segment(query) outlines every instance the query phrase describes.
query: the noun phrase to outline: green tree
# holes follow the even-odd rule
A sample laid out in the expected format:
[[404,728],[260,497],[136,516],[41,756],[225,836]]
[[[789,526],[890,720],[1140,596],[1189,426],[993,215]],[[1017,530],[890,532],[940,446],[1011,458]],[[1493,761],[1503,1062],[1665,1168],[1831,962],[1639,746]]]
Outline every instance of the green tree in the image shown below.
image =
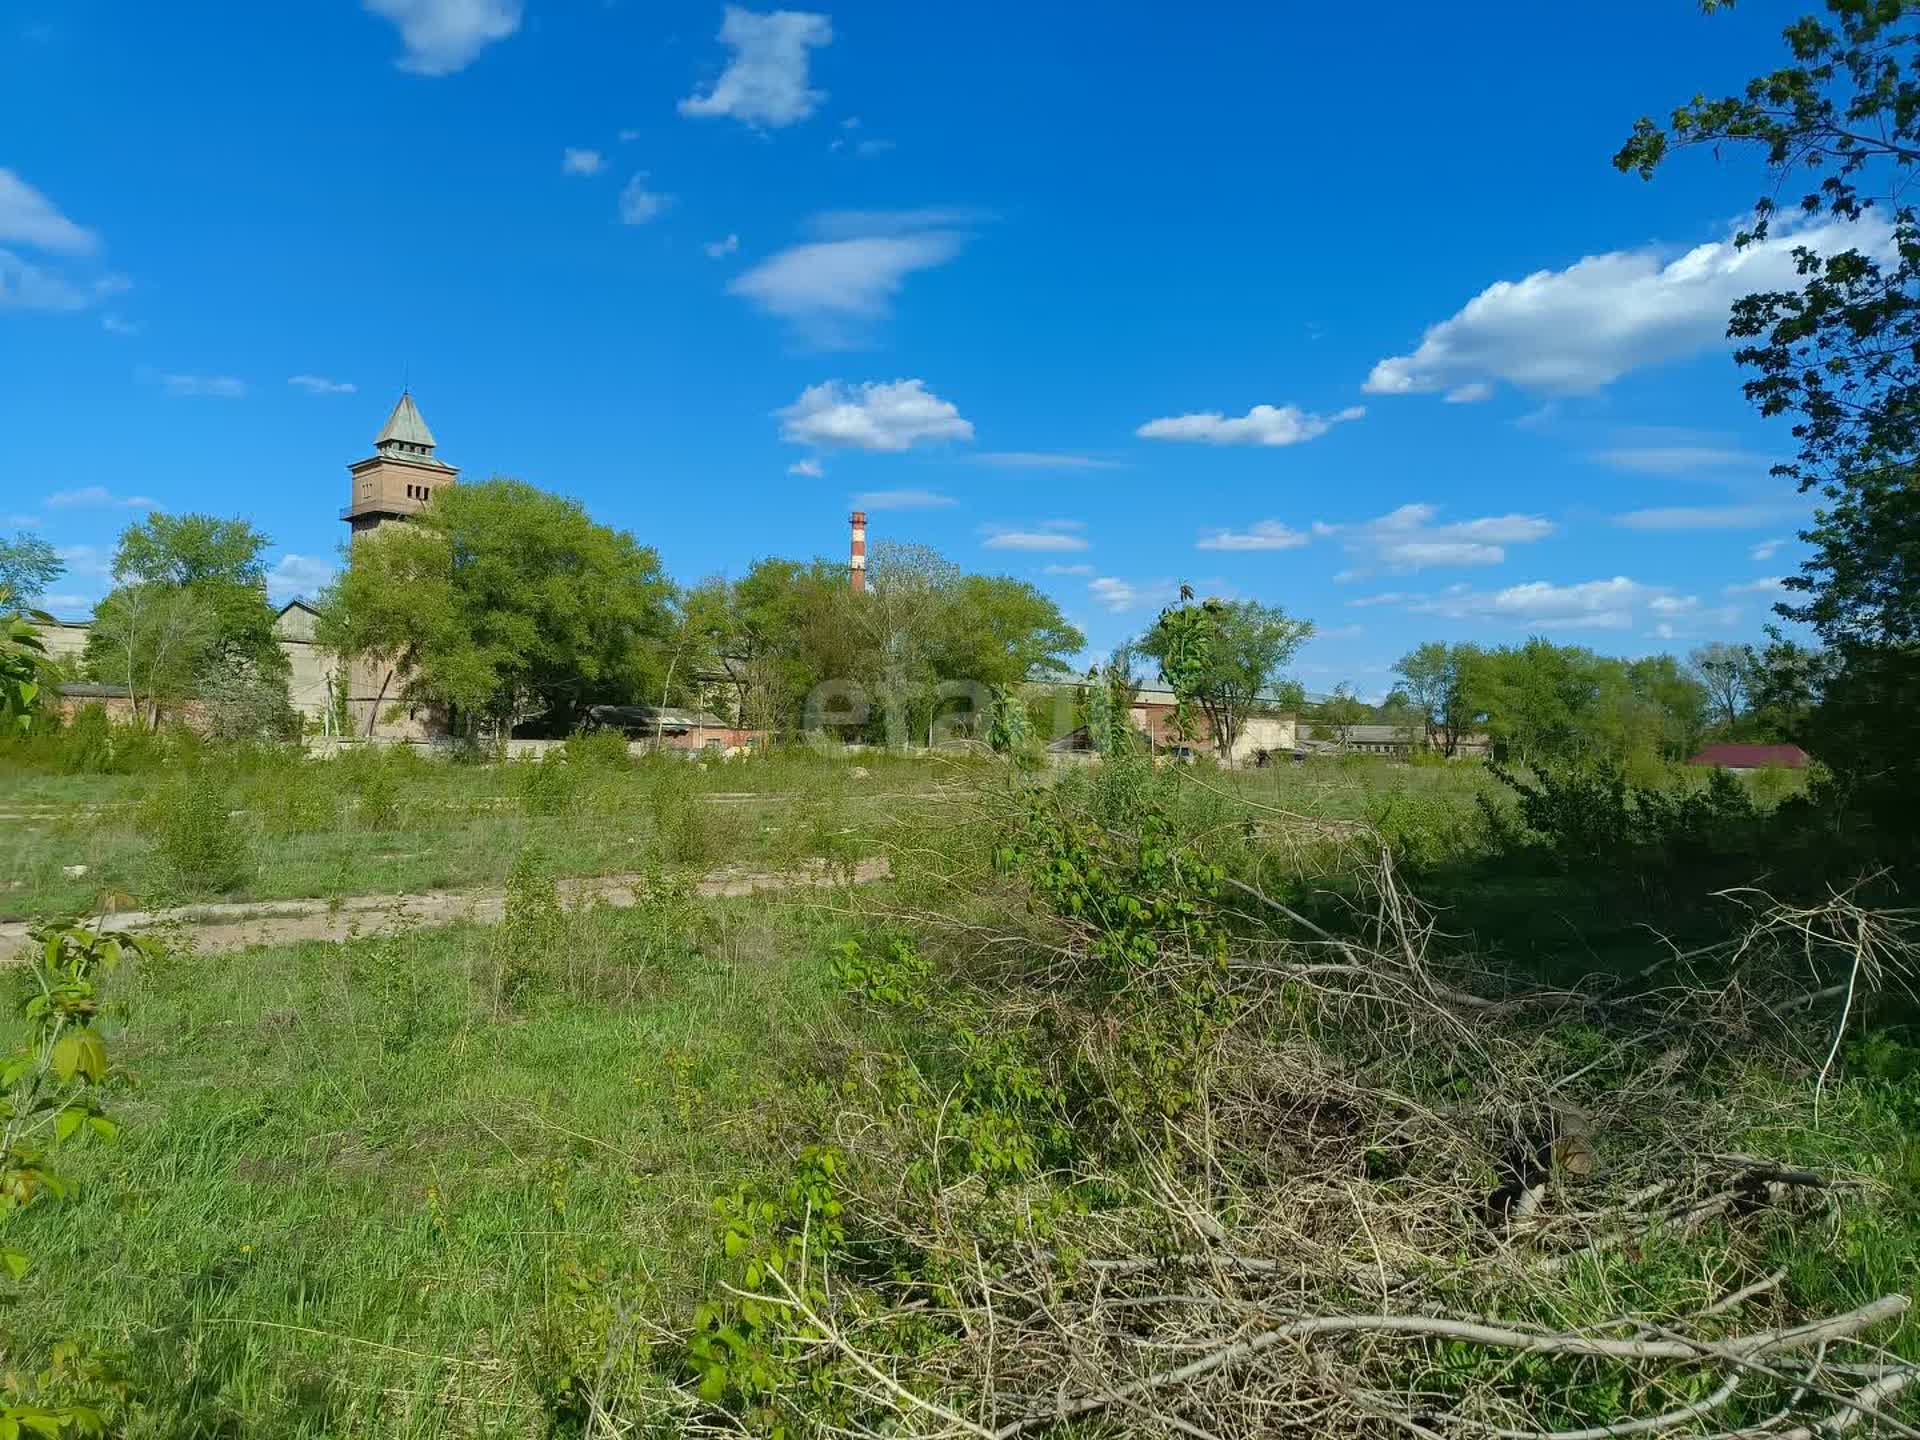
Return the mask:
[[1204,716],[1220,762],[1230,763],[1233,744],[1248,717],[1313,631],[1312,622],[1291,618],[1282,609],[1252,601],[1229,602],[1211,599],[1197,605],[1186,600],[1163,611],[1138,648],[1159,662],[1162,677],[1184,704],[1190,701]]
[[1689,664],[1703,686],[1711,703],[1716,723],[1730,730],[1737,726],[1749,700],[1749,678],[1755,662],[1752,650],[1748,646],[1716,641],[1695,648],[1689,656]]
[[[1750,81],[1742,93],[1715,99],[1698,97],[1675,110],[1666,126],[1644,117],[1614,159],[1618,168],[1650,178],[1678,147],[1759,151],[1770,180],[1739,243],[1761,244],[1775,227],[1778,193],[1799,185],[1798,215],[1778,227],[1794,238],[1799,286],[1749,295],[1734,306],[1728,334],[1742,343],[1735,358],[1752,372],[1744,390],[1764,416],[1792,416],[1799,455],[1775,471],[1824,497],[1813,526],[1802,534],[1813,550],[1789,586],[1806,598],[1781,610],[1814,626],[1831,646],[1911,646],[1920,641],[1920,489],[1913,480],[1920,439],[1920,222],[1909,199],[1920,158],[1920,5],[1912,0],[1825,0],[1825,17],[1809,14],[1784,29],[1788,62]],[[1816,249],[1812,223],[1840,222]]]
[[39,599],[51,584],[65,573],[65,566],[50,543],[37,534],[21,531],[9,540],[0,537],[0,604],[13,603],[28,604]]
[[172,516],[156,512],[121,533],[111,571],[118,587],[145,586],[192,593],[209,616],[214,631],[213,650],[220,662],[249,664],[263,674],[284,677],[289,666],[275,633],[275,611],[267,600],[264,552],[272,541],[248,522],[199,514]]
[[1474,665],[1479,656],[1478,647],[1429,640],[1399,659],[1393,668],[1403,681],[1401,689],[1411,707],[1423,717],[1428,745],[1449,757],[1456,756],[1461,739],[1481,720],[1473,708],[1471,689]]
[[1343,752],[1350,746],[1353,728],[1368,721],[1372,710],[1354,695],[1350,686],[1342,681],[1327,698],[1314,708],[1313,715],[1316,738],[1334,741]]
[[[125,685],[135,719],[156,730],[167,712],[197,694],[204,677],[221,668],[225,654],[220,613],[200,590],[161,581],[137,581],[116,586],[97,608],[85,651],[89,673],[98,680]],[[259,673],[246,660],[237,657],[225,669],[252,674]]]
[[578,502],[548,494],[515,479],[494,479],[440,490],[433,506],[405,525],[387,527],[351,545],[349,563],[323,596],[317,638],[323,647],[342,657],[382,667],[395,700],[444,707],[470,730],[483,722],[504,731],[517,721],[543,715],[560,728],[572,729],[589,704],[632,702],[657,694],[668,622],[668,587],[655,552],[626,533],[594,522]]

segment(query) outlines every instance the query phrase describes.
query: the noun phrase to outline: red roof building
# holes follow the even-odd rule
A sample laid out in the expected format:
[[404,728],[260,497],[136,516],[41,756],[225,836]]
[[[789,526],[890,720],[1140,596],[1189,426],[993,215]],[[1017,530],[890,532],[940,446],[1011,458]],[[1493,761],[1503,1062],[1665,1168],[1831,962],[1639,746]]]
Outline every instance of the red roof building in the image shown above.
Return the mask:
[[1739,770],[1769,768],[1805,769],[1809,762],[1808,754],[1795,744],[1720,743],[1708,746],[1685,762],[1691,765],[1700,765]]

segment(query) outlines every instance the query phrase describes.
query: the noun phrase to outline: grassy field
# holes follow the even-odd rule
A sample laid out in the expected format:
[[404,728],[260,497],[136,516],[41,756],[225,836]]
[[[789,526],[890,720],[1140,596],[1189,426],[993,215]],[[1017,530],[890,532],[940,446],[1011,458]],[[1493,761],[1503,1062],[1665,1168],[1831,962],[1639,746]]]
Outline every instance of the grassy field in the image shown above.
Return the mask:
[[[682,761],[461,765],[423,759],[404,750],[321,762],[274,750],[245,754],[229,762],[124,775],[0,774],[0,909],[0,920],[83,911],[103,892],[125,895],[150,908],[195,901],[319,898],[500,885],[521,851],[536,847],[560,876],[627,874],[652,864],[781,866],[869,842],[895,808],[954,784],[964,763],[871,757],[859,762],[794,754],[771,764],[692,765]],[[167,843],[183,831],[190,862],[211,849],[219,865],[180,864]],[[206,811],[217,811],[227,823],[206,824]]]
[[[1618,891],[1525,854],[1496,854],[1479,799],[1508,802],[1479,768],[1333,764],[1235,774],[1133,766],[1028,775],[993,763],[797,756],[744,765],[343,763],[249,754],[122,777],[11,773],[0,796],[15,916],[87,904],[101,888],[156,900],[339,895],[504,884],[503,922],[199,957],[188,932],[108,981],[106,1105],[120,1138],[61,1151],[74,1194],[0,1221],[34,1263],[0,1309],[0,1371],[36,1365],[55,1336],[119,1358],[131,1436],[470,1436],[913,1433],[941,1427],[865,1382],[852,1353],[970,1413],[994,1414],[993,1388],[1105,1387],[1296,1307],[1476,1315],[1554,1330],[1635,1322],[1716,1337],[1838,1313],[1911,1290],[1920,1271],[1920,1049],[1865,996],[1832,1056],[1833,1005],[1781,1028],[1767,998],[1810,961],[1757,941],[1742,984],[1668,969],[1630,993],[1618,980],[1669,954]],[[1350,1387],[1417,1388],[1473,1425],[1580,1426],[1701,1399],[1719,1381],[1709,1367],[1601,1373],[1589,1362],[1526,1362],[1421,1342],[1403,1351],[1330,1349],[1341,1381],[1276,1360],[1160,1409],[1088,1417],[1058,1435],[1260,1433],[1259,1387],[1318,1394],[1321,1432],[1372,1433]],[[690,880],[716,864],[786,865],[876,853],[893,862],[884,885],[701,900]],[[1086,1283],[1086,1256],[1178,1254],[1194,1240],[1288,1278],[1273,1292],[1221,1270]],[[1546,1167],[1525,1232],[1487,1215],[1519,1145],[1561,1144],[1573,1114],[1596,1168]],[[772,1258],[838,1278],[812,1296],[840,1339],[769,1316]],[[555,876],[648,872],[633,909],[558,910]],[[1759,1164],[1815,1167],[1833,1185],[1742,1199]],[[1877,1365],[1920,1363],[1920,1326],[1875,1329]],[[1764,1382],[1720,1418],[1756,1422],[1793,1387]],[[1589,995],[1574,1008],[1524,999],[1542,977]],[[1745,1285],[1756,1298],[1716,1321],[1702,1315]],[[1627,1244],[1599,1244],[1610,1215],[1636,1227]],[[1410,910],[1396,874],[1442,908]],[[1451,1009],[1449,985],[1497,997]],[[1330,958],[1335,979],[1286,978]]]

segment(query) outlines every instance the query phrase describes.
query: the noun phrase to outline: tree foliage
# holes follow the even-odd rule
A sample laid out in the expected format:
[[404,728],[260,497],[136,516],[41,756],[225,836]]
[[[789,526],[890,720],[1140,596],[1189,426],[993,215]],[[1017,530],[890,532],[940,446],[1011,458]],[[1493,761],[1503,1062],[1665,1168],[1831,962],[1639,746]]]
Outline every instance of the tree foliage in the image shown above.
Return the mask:
[[[1173,690],[1184,714],[1189,704],[1203,715],[1218,758],[1226,762],[1248,718],[1313,631],[1312,622],[1291,618],[1281,608],[1254,601],[1207,600],[1198,604],[1187,599],[1164,610],[1140,643],[1139,650],[1159,662],[1162,677]],[[1185,728],[1190,736],[1198,733],[1190,721]]]
[[655,551],[628,534],[594,522],[580,504],[508,478],[444,488],[411,524],[386,527],[351,546],[350,563],[324,594],[316,637],[324,649],[392,671],[395,701],[443,706],[455,715],[500,726],[544,714],[569,727],[589,705],[657,694],[670,593]]
[[198,514],[171,516],[156,512],[127,528],[120,537],[113,565],[114,587],[97,608],[85,651],[88,671],[96,680],[125,684],[137,714],[155,726],[167,709],[194,695],[214,676],[245,675],[251,684],[284,697],[290,666],[275,633],[275,613],[266,596],[263,553],[271,541],[246,521]]
[[[1915,695],[1920,692],[1920,376],[1920,217],[1911,201],[1920,155],[1920,0],[1824,0],[1821,13],[1804,16],[1784,28],[1785,62],[1721,98],[1698,97],[1674,110],[1666,124],[1641,118],[1614,163],[1648,179],[1680,148],[1757,152],[1769,182],[1739,243],[1760,244],[1776,229],[1792,241],[1799,285],[1748,295],[1734,305],[1729,325],[1749,400],[1766,416],[1790,417],[1798,454],[1774,472],[1821,498],[1804,539],[1811,548],[1779,612],[1814,627],[1828,648],[1820,706],[1803,717],[1816,752],[1869,809],[1892,823],[1883,833],[1889,850],[1911,847],[1911,805],[1920,790]],[[1800,692],[1788,708],[1804,703],[1806,687],[1795,680],[1775,689]],[[1807,670],[1782,654],[1781,674]]]
[[66,568],[51,543],[35,533],[21,531],[11,539],[0,538],[0,604],[13,603],[25,604],[38,600],[52,583],[65,573]]

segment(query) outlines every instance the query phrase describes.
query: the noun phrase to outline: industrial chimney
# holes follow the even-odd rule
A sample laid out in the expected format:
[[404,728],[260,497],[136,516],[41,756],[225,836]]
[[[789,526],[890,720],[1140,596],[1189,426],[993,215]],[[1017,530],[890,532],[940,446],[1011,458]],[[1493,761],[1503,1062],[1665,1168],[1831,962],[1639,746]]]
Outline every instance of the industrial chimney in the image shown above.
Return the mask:
[[850,587],[853,593],[863,593],[866,588],[866,514],[862,511],[855,511],[850,515],[851,535],[850,566]]

